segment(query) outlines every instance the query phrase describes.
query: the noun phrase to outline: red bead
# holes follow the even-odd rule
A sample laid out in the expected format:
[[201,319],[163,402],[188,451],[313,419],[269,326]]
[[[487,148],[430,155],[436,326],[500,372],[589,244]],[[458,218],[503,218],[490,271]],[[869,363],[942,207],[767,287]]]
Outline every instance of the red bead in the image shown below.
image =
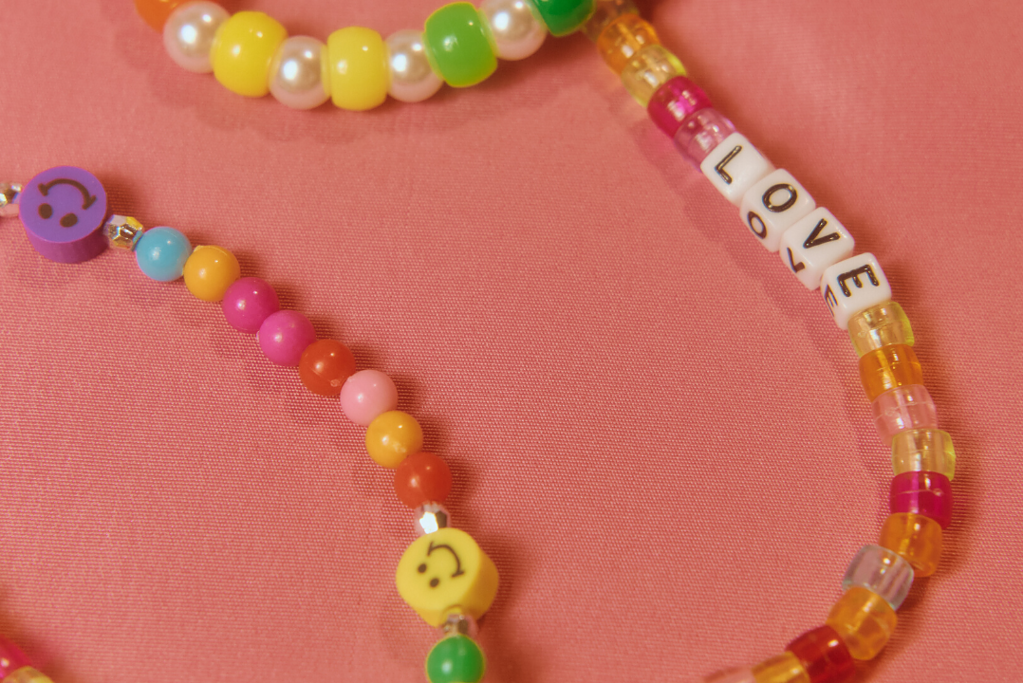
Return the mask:
[[354,357],[351,351],[338,341],[327,339],[316,341],[305,348],[299,362],[299,375],[302,382],[311,392],[325,396],[338,396],[347,378],[355,373],[356,366]]
[[452,485],[452,477],[449,467],[442,458],[432,453],[420,452],[405,458],[397,468],[395,472],[394,485],[397,496],[407,507],[416,508],[427,502],[443,502],[449,493]]
[[797,657],[803,665],[809,676],[811,683],[846,683],[855,677],[855,662],[838,633],[829,626],[822,626],[803,634],[791,642],[786,649]]

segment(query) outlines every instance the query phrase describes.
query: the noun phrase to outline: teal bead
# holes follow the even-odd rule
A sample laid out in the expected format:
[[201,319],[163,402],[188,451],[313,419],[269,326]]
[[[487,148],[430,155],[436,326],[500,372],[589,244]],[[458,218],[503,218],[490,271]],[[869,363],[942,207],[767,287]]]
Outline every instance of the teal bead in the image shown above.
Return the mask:
[[429,16],[426,22],[423,36],[428,58],[432,68],[452,87],[465,87],[474,85],[486,79],[497,69],[497,58],[483,19],[470,2],[456,2],[442,7]]
[[592,14],[595,8],[595,0],[533,0],[533,1],[552,36],[562,36],[567,35],[581,28],[586,21]]
[[485,657],[477,644],[469,637],[462,635],[453,635],[440,640],[431,650],[426,661],[426,674],[430,683],[478,683],[484,676],[486,665]]
[[143,233],[135,248],[137,264],[142,272],[151,279],[163,282],[169,282],[182,277],[184,266],[192,252],[192,247],[187,237],[177,230],[167,227],[157,227]]

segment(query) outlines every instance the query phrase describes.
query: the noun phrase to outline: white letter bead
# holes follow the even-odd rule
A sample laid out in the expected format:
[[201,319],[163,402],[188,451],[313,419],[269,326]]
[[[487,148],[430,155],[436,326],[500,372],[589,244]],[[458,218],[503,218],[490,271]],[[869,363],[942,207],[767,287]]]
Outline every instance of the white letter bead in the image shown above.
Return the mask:
[[846,228],[826,208],[820,207],[798,221],[784,233],[780,241],[780,254],[783,262],[808,289],[815,289],[820,286],[822,277],[827,268],[851,256],[854,250],[855,240]]
[[821,292],[834,317],[836,323],[842,330],[847,330],[849,319],[854,315],[866,309],[891,299],[891,290],[885,275],[873,254],[863,253],[835,264],[825,270],[821,281]]
[[743,196],[740,213],[742,219],[764,247],[770,252],[777,252],[784,232],[801,218],[813,211],[816,205],[814,200],[789,172],[780,169],[771,173],[751,187]]
[[749,188],[775,169],[744,136],[738,133],[733,133],[712,150],[700,165],[701,171],[711,182],[729,201],[738,206],[741,202],[744,194]]

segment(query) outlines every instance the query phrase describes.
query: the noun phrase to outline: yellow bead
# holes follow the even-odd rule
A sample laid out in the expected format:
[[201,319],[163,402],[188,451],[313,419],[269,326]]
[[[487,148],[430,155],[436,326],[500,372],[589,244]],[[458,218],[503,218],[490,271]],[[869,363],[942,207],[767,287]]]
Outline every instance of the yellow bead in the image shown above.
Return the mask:
[[757,683],[812,683],[809,675],[796,655],[790,652],[786,652],[769,659],[753,667],[751,671]]
[[895,552],[908,561],[913,568],[915,577],[924,577],[932,575],[937,570],[942,548],[942,531],[940,523],[928,517],[913,513],[893,513],[886,519],[881,531],[879,545]]
[[369,424],[366,435],[366,448],[372,459],[383,467],[396,468],[407,456],[420,452],[423,442],[423,434],[420,426],[413,416],[400,411],[389,411],[380,415]]
[[357,27],[349,27],[335,31],[329,36],[327,44],[331,99],[336,107],[358,111],[367,110],[382,104],[386,98],[389,85],[389,71],[387,50],[381,35],[372,29]]
[[3,679],[2,683],[53,683],[52,679],[30,666],[25,666],[16,670],[9,674]]
[[620,74],[627,65],[641,49],[649,45],[660,44],[653,26],[636,14],[626,13],[617,18],[604,28],[596,42],[596,46],[603,59],[616,74]]
[[948,433],[934,428],[921,428],[901,431],[895,434],[892,441],[892,456],[893,470],[896,475],[911,471],[929,471],[944,474],[951,482],[954,478],[955,466],[955,452],[952,440]]
[[887,345],[899,344],[914,345],[914,335],[910,323],[901,306],[893,301],[888,301],[869,308],[851,317],[848,324],[848,332],[856,352],[861,356]]
[[626,89],[641,106],[646,107],[653,95],[660,86],[676,76],[686,76],[686,70],[677,57],[660,45],[656,44],[645,47],[632,58],[621,72],[621,79]]
[[897,616],[895,611],[882,596],[860,586],[852,586],[833,606],[826,621],[827,625],[834,629],[842,639],[853,658],[860,660],[869,660],[877,656],[887,643],[897,623]]
[[396,572],[396,585],[401,597],[431,626],[440,627],[449,612],[458,611],[478,619],[489,609],[497,592],[498,576],[496,566],[466,532],[452,528],[444,528],[421,537],[411,544],[400,559]]
[[905,344],[896,344],[882,347],[867,353],[860,358],[859,366],[861,381],[869,401],[873,402],[880,394],[900,386],[923,384],[921,365],[912,347]]
[[222,24],[217,33],[211,52],[211,62],[215,78],[228,89],[240,95],[251,97],[261,97],[267,95],[271,62],[277,49],[287,36],[287,32],[281,24],[264,13],[244,10],[235,14]]
[[216,246],[197,246],[184,264],[183,275],[186,286],[193,295],[205,301],[218,302],[222,300],[226,291],[240,276],[240,267],[236,258],[231,252]]

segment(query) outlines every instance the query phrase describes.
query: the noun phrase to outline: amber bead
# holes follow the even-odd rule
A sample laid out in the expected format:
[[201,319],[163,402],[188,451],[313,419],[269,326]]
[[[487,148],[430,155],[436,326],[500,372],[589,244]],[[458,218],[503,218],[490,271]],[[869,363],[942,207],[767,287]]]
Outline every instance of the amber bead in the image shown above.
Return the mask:
[[942,530],[939,522],[920,514],[904,512],[889,515],[882,527],[878,544],[895,552],[908,561],[913,568],[915,577],[924,577],[932,575],[937,570],[942,548]]
[[444,503],[450,491],[452,484],[452,474],[444,459],[432,453],[420,452],[407,457],[395,471],[394,486],[397,497],[409,508],[416,508],[428,502]]
[[861,380],[869,401],[873,402],[879,395],[896,387],[923,383],[921,367],[912,346],[904,344],[894,344],[877,349],[863,355],[859,362]]
[[598,51],[608,65],[616,74],[620,74],[626,66],[642,48],[654,44],[660,44],[653,26],[636,14],[626,13],[616,19],[603,29],[596,42]]
[[190,0],[134,0],[137,12],[143,20],[155,30],[162,31],[168,17],[176,8]]
[[836,631],[842,639],[852,657],[861,660],[869,660],[877,656],[887,643],[897,623],[896,612],[883,597],[863,587],[853,585],[833,606],[825,623]]
[[751,672],[756,683],[811,683],[810,678],[797,657],[788,651],[762,662],[752,667]]
[[855,677],[855,662],[841,637],[832,627],[825,625],[805,633],[789,643],[786,649],[797,657],[802,664],[808,675],[811,683],[846,683]]
[[339,395],[346,380],[355,372],[356,366],[353,354],[347,347],[337,341],[329,339],[321,339],[307,346],[300,359],[298,368],[301,381],[309,391],[322,396],[335,396]]

